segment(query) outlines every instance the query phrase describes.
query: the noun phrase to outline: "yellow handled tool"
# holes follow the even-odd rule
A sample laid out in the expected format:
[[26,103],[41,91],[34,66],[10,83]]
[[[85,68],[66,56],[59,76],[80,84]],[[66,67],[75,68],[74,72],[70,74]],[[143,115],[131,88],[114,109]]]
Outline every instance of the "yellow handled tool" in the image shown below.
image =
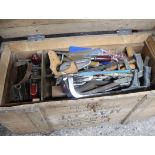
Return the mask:
[[[131,69],[135,69],[135,59],[131,59],[130,61],[129,59],[129,64],[131,68]],[[117,65],[115,64],[106,69],[107,70],[116,70],[117,69]],[[121,69],[126,69],[125,68],[123,62],[122,64],[120,64]],[[124,67],[124,68],[123,68],[123,67]]]
[[56,77],[59,77],[65,74],[71,74],[79,72],[78,71],[76,64],[75,64],[73,60],[70,65],[66,70],[62,71],[61,72],[57,71],[57,67],[61,64],[61,62],[58,56],[55,52],[51,50],[51,51],[48,52],[48,54],[50,62],[50,68]]
[[[136,65],[135,64],[131,64],[129,65],[131,69],[135,69],[136,67]],[[121,70],[125,70],[126,69],[123,65],[123,67],[121,67]]]
[[129,45],[126,49],[128,58],[130,59],[133,58],[134,53],[135,53],[133,48],[130,46]]

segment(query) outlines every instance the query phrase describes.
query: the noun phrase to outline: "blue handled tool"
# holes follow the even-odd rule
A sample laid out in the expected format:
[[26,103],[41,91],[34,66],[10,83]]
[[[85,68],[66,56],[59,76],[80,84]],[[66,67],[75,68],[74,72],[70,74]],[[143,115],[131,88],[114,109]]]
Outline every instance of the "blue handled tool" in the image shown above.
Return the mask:
[[104,61],[100,62],[102,65],[107,65],[113,63],[111,62]]
[[74,46],[70,46],[69,48],[69,52],[72,53],[76,53],[87,52],[85,51],[89,52],[88,51],[92,54],[90,55],[97,55],[95,54],[99,55],[98,54],[100,55],[101,53],[105,53],[108,51],[106,50],[105,50],[97,48],[89,48]]
[[72,53],[86,50],[91,50],[93,48],[88,48],[75,46],[70,46],[69,48],[69,52]]
[[104,74],[102,75],[107,75],[120,74],[130,74],[131,72],[131,70],[114,70],[112,71],[97,71],[85,72],[81,72],[77,74],[80,76],[90,76],[101,75]]

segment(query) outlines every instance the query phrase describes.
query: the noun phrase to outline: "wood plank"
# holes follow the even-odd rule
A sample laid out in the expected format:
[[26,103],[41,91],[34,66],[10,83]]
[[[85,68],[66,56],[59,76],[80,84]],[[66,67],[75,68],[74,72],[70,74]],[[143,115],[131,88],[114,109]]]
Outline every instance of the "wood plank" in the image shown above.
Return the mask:
[[4,86],[6,80],[7,74],[8,69],[10,60],[11,52],[8,46],[6,45],[5,44],[2,48],[3,50],[0,61],[0,105],[2,105],[3,101],[3,93],[5,88],[5,84]]
[[153,47],[152,46],[154,43],[155,45],[155,42],[152,42],[152,41],[151,37],[152,39],[151,35],[147,40],[144,45],[144,47],[142,51],[142,56],[144,57],[149,56],[150,57],[150,61],[149,64],[151,67],[151,80],[152,88],[155,88],[155,64],[154,66],[155,60],[155,51]]
[[133,93],[121,95],[109,96],[101,97],[89,98],[74,100],[62,101],[58,101],[41,104],[39,104],[42,113],[46,115],[46,119],[51,129],[51,130],[55,130],[65,128],[70,128],[81,127],[90,126],[106,122],[112,123],[113,122],[121,122],[121,121],[136,104],[138,100],[139,100],[145,95],[150,93],[148,92],[143,92],[139,93]]
[[[133,43],[129,44],[131,43],[121,44],[107,45],[103,45],[89,46],[86,47],[96,48],[99,48],[107,50],[114,50],[116,52],[121,52],[125,50],[127,46],[131,46],[137,51],[142,51],[142,49],[144,45],[144,43],[142,42],[140,43]],[[17,55],[21,57],[21,58],[25,58],[29,57],[34,53],[36,53],[36,51],[34,50],[30,51],[25,51],[27,52],[18,51],[14,51],[15,54],[19,54]],[[54,50],[63,51],[68,51],[68,48],[57,48]],[[45,51],[44,49],[43,53]]]
[[67,48],[72,45],[87,47],[88,46],[98,46],[123,44],[124,44],[143,43],[151,33],[152,32],[146,32],[142,33],[134,33],[131,35],[116,35],[118,34],[112,35],[93,35],[85,36],[67,37],[55,38],[45,39],[41,41],[23,41],[9,42],[8,45],[11,50],[12,51],[18,53],[24,53],[24,52],[28,54],[28,52],[40,50],[57,49],[63,48]]
[[[37,108],[37,111],[35,107],[35,111],[27,112],[26,113],[26,114],[33,123],[35,126],[37,130],[37,132],[41,133],[45,133],[49,132],[49,128],[48,124],[40,111],[41,110]],[[30,133],[32,132],[30,128],[29,130],[26,131]]]
[[94,19],[87,20],[83,20],[79,19],[80,20],[33,20],[35,21],[29,20],[24,20],[18,21],[20,20],[10,21],[1,21],[0,25],[0,35],[4,38],[22,37],[25,36],[37,34],[46,34],[44,35],[52,34],[71,33],[80,32],[84,32],[103,31],[110,31],[117,30],[122,28],[126,28],[139,29],[137,30],[144,29],[153,29],[155,25],[155,20],[153,19],[143,19],[135,20],[131,19],[121,20],[103,20],[99,19],[93,20]]
[[132,113],[125,121],[124,123],[126,123],[136,120],[140,120],[155,116],[155,109],[154,111],[155,107],[155,91],[149,91],[151,92],[144,97],[147,98],[140,103],[141,102],[140,101],[140,99],[137,104],[139,103],[139,105]]
[[57,24],[72,23],[77,23],[81,22],[79,23],[94,21],[102,21],[99,19],[100,20],[90,19],[0,19],[0,28],[7,28],[22,27],[32,26],[41,25]]
[[150,95],[149,91],[145,92],[133,93],[121,95],[107,96],[74,100],[53,101],[47,102],[37,103],[33,104],[10,107],[0,107],[0,122],[13,131],[13,132],[20,133],[42,132],[46,132],[64,128],[70,128],[90,126],[106,122],[112,123],[113,122],[119,122],[122,120],[144,95]]
[[38,132],[38,131],[34,124],[33,123],[28,117],[25,112],[21,109],[17,111],[10,110],[12,111],[5,111],[4,109],[3,113],[1,110],[0,115],[0,120],[1,124],[2,124],[14,133],[19,133],[17,134],[32,132],[32,133],[34,132]]
[[49,132],[49,128],[47,123],[40,112],[37,105],[23,105],[25,106],[8,107],[10,108],[1,107],[0,116],[0,123],[2,124],[13,132],[16,133],[31,133],[35,132],[42,133],[40,132],[45,133]]

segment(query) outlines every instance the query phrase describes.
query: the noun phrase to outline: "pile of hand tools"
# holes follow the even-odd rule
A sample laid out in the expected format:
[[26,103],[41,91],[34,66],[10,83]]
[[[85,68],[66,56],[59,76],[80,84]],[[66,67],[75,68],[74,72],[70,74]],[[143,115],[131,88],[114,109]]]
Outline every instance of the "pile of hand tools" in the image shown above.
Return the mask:
[[125,52],[121,52],[110,50],[106,50],[94,48],[86,48],[71,46],[68,51],[58,51],[50,50],[32,54],[29,58],[18,58],[14,65],[14,76],[16,73],[16,78],[12,82],[9,95],[10,101],[20,102],[25,101],[31,102],[49,100],[53,98],[60,98],[62,97],[77,98],[95,96],[117,94],[149,89],[151,84],[151,68],[149,65],[149,56],[142,57],[140,53],[136,53],[132,47],[127,47]]
[[[69,52],[55,51],[49,51],[48,54],[50,62],[50,68],[55,77],[56,81],[56,88],[55,85],[53,91],[59,90],[63,90],[59,93],[63,96],[78,98],[85,97],[102,95],[125,92],[142,90],[143,89],[147,90],[150,86],[151,74],[151,67],[149,67],[149,58],[150,57],[146,56],[143,61],[141,54],[134,52],[133,47],[127,47],[125,52],[121,52],[119,53],[115,51],[107,50],[92,48],[84,48],[71,46],[69,49]],[[59,95],[56,96],[59,97]]]

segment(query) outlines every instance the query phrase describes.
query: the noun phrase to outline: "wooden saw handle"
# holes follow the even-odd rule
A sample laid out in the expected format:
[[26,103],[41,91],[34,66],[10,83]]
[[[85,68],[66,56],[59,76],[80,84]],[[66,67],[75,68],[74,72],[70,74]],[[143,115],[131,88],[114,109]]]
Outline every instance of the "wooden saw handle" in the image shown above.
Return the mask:
[[79,72],[78,71],[76,64],[75,65],[74,61],[71,62],[70,67],[69,67],[65,70],[63,72],[59,72],[58,73],[57,68],[61,63],[61,62],[59,58],[56,53],[57,52],[51,51],[49,51],[48,54],[50,61],[50,68],[53,72],[56,77],[59,77],[65,74],[71,74]]
[[134,53],[135,53],[133,48],[129,46],[126,48],[127,54],[129,59],[133,58]]

